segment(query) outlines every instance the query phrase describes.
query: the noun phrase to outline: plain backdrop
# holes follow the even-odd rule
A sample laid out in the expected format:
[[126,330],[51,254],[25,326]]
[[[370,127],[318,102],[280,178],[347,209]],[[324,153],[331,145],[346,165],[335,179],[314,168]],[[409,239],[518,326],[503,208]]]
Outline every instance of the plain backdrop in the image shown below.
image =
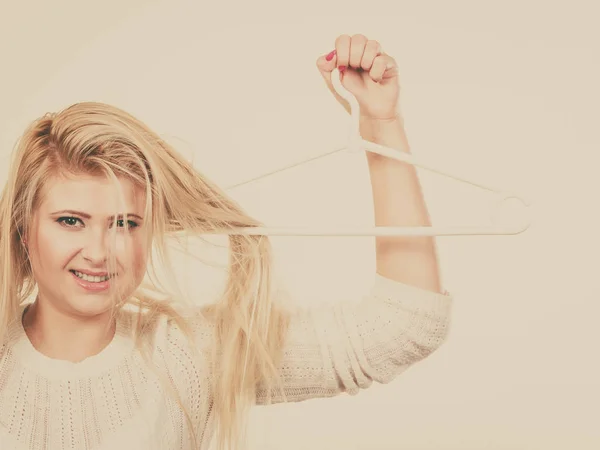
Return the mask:
[[[165,0],[16,2],[2,1],[0,12],[0,162],[5,170],[11,149],[22,130],[33,118],[80,101],[110,102],[138,116],[183,152],[207,176],[226,187],[345,146],[350,120],[325,87],[315,66],[317,57],[332,50],[337,35],[360,33],[378,41],[398,61],[402,86],[401,107],[413,153],[446,169],[532,199],[532,225],[525,233],[513,236],[438,237],[444,286],[456,296],[451,336],[440,350],[386,386],[377,385],[357,395],[255,409],[252,415],[251,449],[453,450],[600,449],[599,341],[598,238],[600,59],[599,7],[597,1],[401,1],[201,2]],[[370,187],[364,154],[339,153],[228,191],[249,212],[270,225],[373,225]],[[308,305],[354,298],[368,289],[374,269],[373,238],[321,238],[273,237],[279,279],[296,301]],[[494,195],[426,171],[419,172],[434,225],[488,225]],[[219,286],[221,270],[209,264],[220,256],[199,246],[196,260],[176,252],[178,275],[186,292],[202,303]],[[514,218],[525,211],[507,208],[504,212]]]

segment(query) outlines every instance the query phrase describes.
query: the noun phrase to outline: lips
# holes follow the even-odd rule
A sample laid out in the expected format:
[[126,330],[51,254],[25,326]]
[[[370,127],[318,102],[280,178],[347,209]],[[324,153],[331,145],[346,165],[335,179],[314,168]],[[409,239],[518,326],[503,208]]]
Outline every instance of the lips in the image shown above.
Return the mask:
[[107,274],[109,273],[105,271],[103,272],[95,272],[87,270],[81,269],[71,269],[71,272],[78,272],[91,276],[97,276],[101,277],[109,275]]
[[[114,276],[112,276],[106,280],[97,282],[85,280],[79,277],[75,273],[75,269],[70,271],[72,277],[78,286],[89,292],[100,292],[108,290],[110,283]],[[86,275],[90,274],[89,270],[88,272],[80,272],[86,274]],[[94,275],[89,276],[103,276],[101,275]],[[106,276],[107,272],[104,272],[105,277]],[[95,272],[100,274],[102,272]]]

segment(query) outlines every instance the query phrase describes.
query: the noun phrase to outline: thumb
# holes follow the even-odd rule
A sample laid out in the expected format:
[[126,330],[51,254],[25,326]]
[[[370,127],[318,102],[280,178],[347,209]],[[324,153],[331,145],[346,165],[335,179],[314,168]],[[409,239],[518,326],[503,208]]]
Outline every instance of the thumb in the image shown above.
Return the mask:
[[[330,91],[347,112],[351,114],[351,109],[349,103],[342,97],[336,91],[332,81],[332,73],[334,69],[336,69],[337,60],[337,56],[335,50],[330,53],[326,55],[323,55],[317,59],[316,65],[327,86]],[[343,76],[340,72],[339,77]]]

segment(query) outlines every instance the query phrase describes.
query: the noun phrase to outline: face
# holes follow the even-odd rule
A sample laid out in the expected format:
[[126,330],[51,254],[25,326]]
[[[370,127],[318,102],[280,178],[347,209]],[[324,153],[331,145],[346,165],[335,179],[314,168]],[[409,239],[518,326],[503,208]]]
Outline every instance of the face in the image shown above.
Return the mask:
[[[145,274],[148,256],[143,217],[145,198],[144,192],[127,179],[119,179],[125,204],[120,205],[117,187],[108,178],[88,176],[50,179],[44,188],[42,201],[34,213],[33,223],[26,240],[34,275],[39,288],[39,300],[68,315],[90,317],[109,311],[115,300],[114,287],[120,296],[128,297],[141,282]],[[115,273],[109,273],[109,262],[113,251],[116,262]],[[117,210],[116,243],[114,239],[113,216]],[[123,220],[122,213],[128,213],[127,223]]]

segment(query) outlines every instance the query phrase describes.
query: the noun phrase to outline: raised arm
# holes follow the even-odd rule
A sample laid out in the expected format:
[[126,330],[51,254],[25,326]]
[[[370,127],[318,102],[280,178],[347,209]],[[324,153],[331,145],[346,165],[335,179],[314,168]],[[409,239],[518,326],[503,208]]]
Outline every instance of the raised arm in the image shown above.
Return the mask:
[[[287,401],[299,401],[315,397],[329,397],[343,392],[354,393],[371,385],[373,381],[387,383],[411,365],[431,354],[447,338],[452,300],[446,292],[442,293],[434,237],[376,237],[376,277],[372,292],[359,303],[343,302],[335,307],[301,311],[293,315],[282,361],[279,366]],[[406,152],[410,151],[398,106],[399,84],[395,61],[383,53],[378,43],[358,34],[352,37],[344,35],[337,38],[335,51],[317,60],[317,65],[333,94],[347,108],[346,102],[337,95],[331,83],[331,72],[336,67],[343,67],[342,83],[357,99],[361,107],[360,132],[364,139]],[[375,222],[377,226],[431,226],[415,168],[411,165],[368,152],[367,157],[372,186]],[[260,389],[256,398],[259,404],[267,400],[269,392]],[[271,401],[276,402],[284,399],[275,392]]]
[[[411,152],[398,106],[400,86],[396,63],[393,58],[383,52],[379,43],[360,35],[349,36],[343,35],[337,38],[334,51],[317,59],[317,66],[327,85],[338,101],[349,111],[349,106],[346,101],[337,95],[331,81],[332,71],[338,66],[343,75],[341,81],[344,87],[355,96],[360,106],[360,132],[363,139],[397,149],[401,152]],[[372,187],[375,222],[376,226],[431,226],[415,167],[409,164],[372,153],[366,152]],[[377,273],[393,280],[440,293],[440,279],[434,237],[376,237]]]

